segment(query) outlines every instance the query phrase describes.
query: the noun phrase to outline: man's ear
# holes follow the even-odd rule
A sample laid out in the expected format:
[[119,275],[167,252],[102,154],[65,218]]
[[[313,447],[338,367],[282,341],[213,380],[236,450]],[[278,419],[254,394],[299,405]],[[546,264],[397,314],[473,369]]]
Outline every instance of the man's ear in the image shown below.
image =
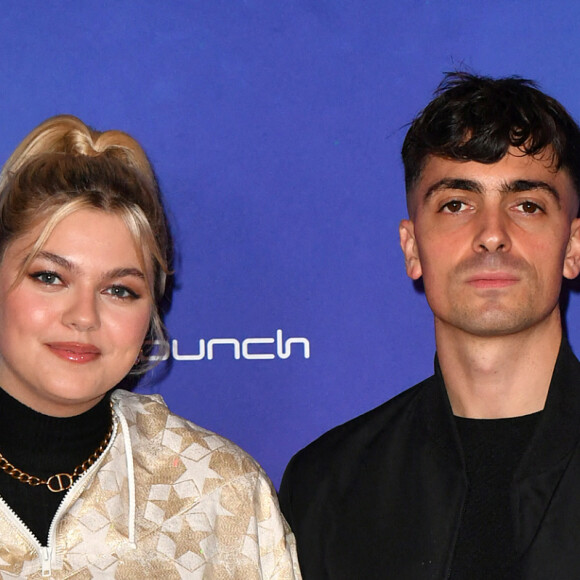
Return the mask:
[[580,218],[577,218],[572,221],[570,237],[568,243],[563,268],[563,274],[565,278],[572,279],[576,278],[580,272]]
[[405,259],[406,270],[407,274],[411,279],[416,280],[422,276],[422,271],[414,231],[414,224],[411,220],[405,219],[400,222],[399,228],[400,242]]

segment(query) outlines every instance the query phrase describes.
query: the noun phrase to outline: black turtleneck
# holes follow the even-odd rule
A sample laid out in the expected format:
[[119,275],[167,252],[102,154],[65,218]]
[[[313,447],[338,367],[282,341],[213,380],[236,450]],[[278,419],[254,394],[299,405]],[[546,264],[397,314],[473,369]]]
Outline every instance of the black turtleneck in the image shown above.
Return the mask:
[[[44,415],[24,405],[0,389],[0,453],[17,468],[29,474],[45,479],[56,473],[70,473],[99,447],[110,427],[111,413],[108,395],[91,409],[77,416],[63,418]],[[17,480],[0,470],[0,495],[33,533],[42,544],[46,545],[51,521],[67,491],[53,493],[44,485],[33,487]]]

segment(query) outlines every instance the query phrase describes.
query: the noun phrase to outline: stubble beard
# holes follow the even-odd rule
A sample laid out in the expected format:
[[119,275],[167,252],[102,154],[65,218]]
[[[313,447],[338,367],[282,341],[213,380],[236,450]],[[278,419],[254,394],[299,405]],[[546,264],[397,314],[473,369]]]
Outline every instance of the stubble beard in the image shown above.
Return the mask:
[[[512,255],[495,253],[496,254],[476,254],[457,265],[449,275],[448,292],[447,301],[449,305],[448,312],[438,312],[437,304],[429,302],[435,317],[436,325],[456,329],[475,336],[484,337],[505,336],[525,331],[540,324],[554,314],[559,316],[559,292],[556,292],[551,302],[542,297],[543,291],[537,278],[537,274],[531,266],[523,260]],[[514,285],[503,288],[478,290],[470,286],[466,280],[472,275],[482,271],[506,271],[517,276],[518,280]],[[543,309],[538,310],[542,300],[546,301]]]

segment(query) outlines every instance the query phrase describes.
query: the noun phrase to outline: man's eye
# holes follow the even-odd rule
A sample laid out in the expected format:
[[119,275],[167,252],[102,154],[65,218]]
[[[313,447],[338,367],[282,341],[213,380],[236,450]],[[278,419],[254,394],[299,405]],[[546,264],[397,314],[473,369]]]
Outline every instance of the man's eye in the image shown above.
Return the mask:
[[464,202],[457,200],[453,200],[446,203],[441,207],[440,211],[448,213],[457,213],[466,208]]
[[533,214],[543,210],[542,209],[538,204],[530,201],[526,201],[521,203],[517,206],[522,209],[520,210],[524,213],[531,214]]

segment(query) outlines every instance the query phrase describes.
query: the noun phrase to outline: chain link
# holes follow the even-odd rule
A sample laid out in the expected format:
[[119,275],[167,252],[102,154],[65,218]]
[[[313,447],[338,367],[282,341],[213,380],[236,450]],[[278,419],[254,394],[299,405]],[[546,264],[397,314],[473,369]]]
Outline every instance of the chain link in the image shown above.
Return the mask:
[[67,490],[73,485],[74,481],[84,473],[100,456],[109,444],[113,431],[114,424],[111,420],[111,425],[105,437],[96,450],[84,461],[73,470],[72,474],[64,473],[58,473],[51,476],[47,479],[43,479],[27,473],[16,467],[11,463],[0,453],[0,469],[16,480],[34,487],[41,485],[46,485],[50,491],[55,493]]

